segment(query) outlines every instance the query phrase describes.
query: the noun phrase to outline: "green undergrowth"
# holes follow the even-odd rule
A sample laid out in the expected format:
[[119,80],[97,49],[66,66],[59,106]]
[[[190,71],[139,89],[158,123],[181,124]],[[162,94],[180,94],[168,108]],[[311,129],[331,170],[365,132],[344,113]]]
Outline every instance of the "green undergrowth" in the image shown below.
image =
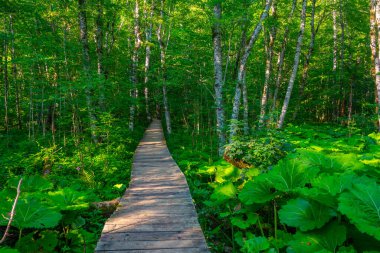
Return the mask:
[[[171,136],[169,146],[175,159],[187,177],[207,241],[213,252],[258,252],[317,253],[332,252],[348,253],[361,252],[380,252],[380,134],[364,134],[358,129],[346,129],[338,127],[301,125],[303,126],[289,126],[283,131],[254,136],[250,139],[242,139],[230,149],[230,156],[236,160],[243,160],[251,166],[240,169],[223,160],[213,160],[207,152],[208,147],[193,146],[194,141],[185,133],[178,133]],[[267,154],[257,154],[260,150],[264,152],[270,150]]]
[[0,156],[2,177],[0,179],[0,221],[1,231],[5,230],[16,193],[16,189],[20,178],[22,177],[21,194],[17,204],[15,217],[8,237],[0,252],[93,252],[104,223],[110,213],[95,207],[91,203],[115,199],[123,194],[129,183],[132,159],[134,151],[144,131],[144,127],[138,125],[133,134],[128,130],[127,123],[108,117],[98,127],[99,144],[94,144],[88,139],[78,136],[74,138],[56,137],[56,145],[51,145],[51,136],[40,137],[33,141],[26,136],[6,136],[1,144]]

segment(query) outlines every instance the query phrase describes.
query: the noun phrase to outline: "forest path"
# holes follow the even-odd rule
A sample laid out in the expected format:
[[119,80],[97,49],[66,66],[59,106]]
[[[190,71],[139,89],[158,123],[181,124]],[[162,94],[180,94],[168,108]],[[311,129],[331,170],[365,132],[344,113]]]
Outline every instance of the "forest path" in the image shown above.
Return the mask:
[[134,158],[130,185],[122,199],[118,208],[106,222],[96,248],[95,252],[130,253],[144,252],[155,253],[184,253],[209,252],[204,236],[198,221],[196,212],[185,177],[173,159],[166,145],[160,121],[154,120],[146,131],[144,136],[137,148]]

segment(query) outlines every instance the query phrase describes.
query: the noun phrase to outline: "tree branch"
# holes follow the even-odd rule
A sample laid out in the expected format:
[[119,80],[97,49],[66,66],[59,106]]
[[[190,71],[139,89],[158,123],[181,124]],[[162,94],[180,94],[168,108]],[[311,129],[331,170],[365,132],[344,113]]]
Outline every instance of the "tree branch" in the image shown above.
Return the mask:
[[0,239],[0,244],[2,244],[5,240],[8,235],[8,232],[11,226],[11,224],[14,218],[16,206],[21,192],[20,187],[21,189],[22,179],[23,181],[22,177],[19,181],[17,188],[17,192],[12,208],[6,229],[1,240]]

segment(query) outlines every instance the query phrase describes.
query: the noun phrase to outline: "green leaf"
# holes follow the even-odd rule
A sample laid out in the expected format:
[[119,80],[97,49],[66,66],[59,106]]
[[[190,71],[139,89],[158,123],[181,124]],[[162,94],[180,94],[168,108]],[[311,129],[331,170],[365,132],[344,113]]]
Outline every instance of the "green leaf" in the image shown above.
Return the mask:
[[266,237],[253,237],[253,238],[246,240],[242,249],[243,252],[252,253],[260,253],[260,251],[264,250],[269,249],[270,245]]
[[223,183],[227,181],[230,182],[234,182],[240,178],[240,170],[234,166],[224,161],[222,162],[221,162],[216,166],[216,170],[215,181],[219,183]]
[[349,189],[352,184],[352,182],[354,175],[352,174],[342,174],[338,175],[338,174],[331,175],[325,174],[320,174],[319,177],[312,181],[312,185],[317,188],[325,192],[330,194],[331,196],[335,196],[338,194],[342,193],[344,190]]
[[19,240],[18,241],[16,245],[17,249],[24,253],[46,252],[55,252],[55,249],[58,243],[58,233],[54,231],[45,230],[45,231],[40,232],[38,240],[35,236],[36,232],[33,232],[23,237]]
[[[29,228],[38,228],[36,229],[44,228],[48,228],[55,227],[61,219],[62,215],[58,212],[47,208],[41,203],[35,199],[29,198],[27,199],[20,199],[17,204],[16,209],[16,213],[12,225],[20,229]],[[7,217],[8,215],[9,209],[1,214]],[[2,220],[0,224],[3,225],[7,224],[7,220]]]
[[[44,191],[49,190],[53,188],[53,184],[44,178],[38,175],[36,175],[32,176],[24,177],[22,182],[21,189],[21,193],[26,192],[28,193],[40,191]],[[13,178],[8,181],[8,185],[12,188],[16,189],[18,185],[20,178]]]
[[76,210],[87,209],[89,206],[89,202],[95,198],[91,194],[84,192],[80,192],[75,190],[71,188],[65,188],[54,192],[50,192],[48,193],[51,206],[53,206],[58,210]]
[[291,160],[281,160],[268,174],[268,178],[273,184],[274,188],[280,191],[287,192],[294,190],[299,187],[303,187],[306,183],[310,182],[310,179],[315,177],[319,171],[319,169],[315,167],[307,167],[295,159]]
[[4,247],[0,248],[0,253],[18,253],[20,252],[16,249],[13,249],[5,247],[3,248]]
[[275,194],[272,190],[273,186],[271,181],[268,179],[268,175],[266,174],[262,174],[254,179],[253,181],[248,181],[244,186],[239,195],[239,199],[246,205],[250,205],[254,203],[264,203],[274,198]]
[[242,229],[246,229],[257,222],[258,218],[258,215],[254,213],[248,213],[247,215],[247,219],[244,219],[244,217],[242,215],[236,216],[231,219],[231,224],[238,227]]
[[342,193],[339,199],[339,210],[348,217],[353,224],[357,227],[359,231],[363,232],[375,237],[378,241],[380,238],[380,187],[375,180],[370,179],[363,177],[353,183],[353,185],[349,192]]
[[223,202],[235,197],[236,195],[236,189],[234,185],[230,182],[228,182],[215,188],[213,194],[211,195],[211,199],[219,203]]
[[294,236],[294,240],[289,243],[290,246],[289,250],[290,252],[301,253],[328,252],[336,252],[337,247],[343,244],[346,239],[346,226],[340,225],[336,222],[333,222],[320,229],[305,233],[299,232]]
[[279,215],[281,222],[287,225],[298,228],[302,231],[307,231],[313,229],[322,227],[325,224],[335,215],[334,211],[326,206],[314,201],[310,201],[300,198],[296,198],[298,199],[293,199],[287,202],[287,204],[283,206],[279,212]]

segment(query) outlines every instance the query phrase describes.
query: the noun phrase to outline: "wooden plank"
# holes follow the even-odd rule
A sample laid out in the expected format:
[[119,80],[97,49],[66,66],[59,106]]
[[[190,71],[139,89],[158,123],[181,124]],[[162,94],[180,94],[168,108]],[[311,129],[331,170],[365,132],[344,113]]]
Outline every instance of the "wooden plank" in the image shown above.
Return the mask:
[[106,241],[104,242],[101,241],[97,246],[96,250],[101,250],[105,249],[110,250],[120,250],[127,249],[132,250],[137,249],[135,250],[158,249],[176,249],[187,248],[196,246],[200,246],[203,244],[203,240],[195,239],[189,240],[171,240],[149,241],[112,241],[111,243]]
[[101,253],[205,253],[209,252],[207,248],[184,248],[180,249],[157,249],[137,250],[98,250],[94,252]]
[[203,239],[202,231],[199,229],[196,230],[191,230],[175,232],[141,232],[119,233],[109,233],[101,235],[101,240],[106,241],[148,241],[167,240],[171,240],[194,239]]
[[201,229],[199,225],[195,207],[185,177],[171,156],[166,146],[161,126],[158,121],[154,121],[148,129],[136,150],[132,167],[131,179],[129,187],[122,198],[118,208],[107,221],[104,227],[95,252],[110,252],[119,253],[123,252],[134,253],[142,252],[157,253],[170,253],[209,252]]

